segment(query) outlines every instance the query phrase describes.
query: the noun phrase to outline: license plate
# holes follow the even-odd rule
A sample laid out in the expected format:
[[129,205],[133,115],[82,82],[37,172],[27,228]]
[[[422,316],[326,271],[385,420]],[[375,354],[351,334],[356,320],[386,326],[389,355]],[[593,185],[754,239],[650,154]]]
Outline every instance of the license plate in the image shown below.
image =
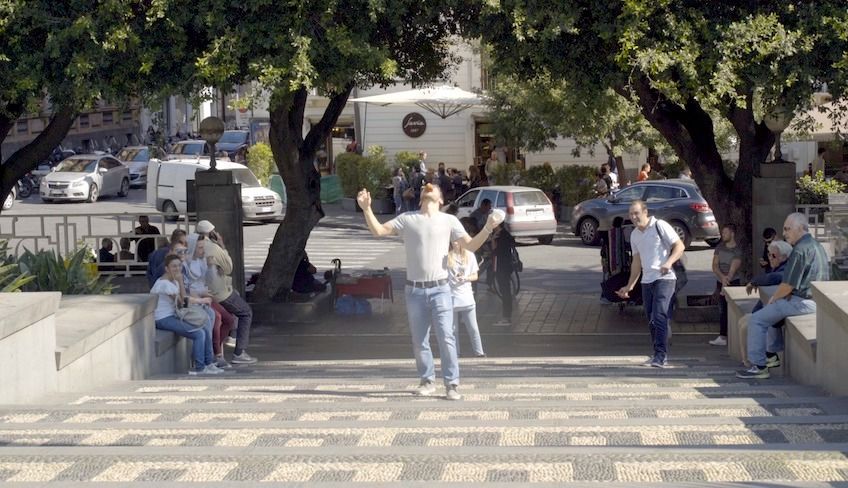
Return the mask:
[[257,211],[257,213],[269,213],[273,212],[273,208],[259,208]]
[[65,194],[64,192],[58,191],[51,191],[50,194],[52,196],[64,196]]

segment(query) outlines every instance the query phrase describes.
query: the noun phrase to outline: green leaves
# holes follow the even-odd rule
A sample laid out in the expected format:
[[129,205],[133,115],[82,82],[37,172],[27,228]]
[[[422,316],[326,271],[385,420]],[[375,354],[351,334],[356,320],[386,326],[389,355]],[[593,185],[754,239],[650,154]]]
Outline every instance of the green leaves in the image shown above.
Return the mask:
[[28,250],[18,259],[18,265],[23,272],[29,274],[33,278],[23,286],[24,291],[59,291],[65,294],[73,295],[78,294],[110,294],[114,287],[111,283],[111,276],[100,280],[95,263],[90,262],[91,251],[89,247],[82,246],[65,258],[51,251],[41,251],[37,253],[33,253]]

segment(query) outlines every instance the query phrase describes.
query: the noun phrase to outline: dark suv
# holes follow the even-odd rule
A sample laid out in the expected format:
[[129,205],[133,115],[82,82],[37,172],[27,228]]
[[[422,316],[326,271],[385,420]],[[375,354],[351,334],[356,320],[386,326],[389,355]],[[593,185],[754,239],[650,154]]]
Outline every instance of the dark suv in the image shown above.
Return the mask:
[[587,245],[595,245],[599,243],[599,232],[610,229],[615,218],[620,217],[629,224],[628,211],[630,203],[636,200],[642,200],[647,203],[649,214],[670,223],[688,248],[692,240],[704,240],[711,245],[718,244],[720,237],[719,228],[711,209],[703,197],[694,181],[675,179],[667,180],[646,181],[633,184],[609,196],[587,200],[574,207],[571,221],[572,231]]

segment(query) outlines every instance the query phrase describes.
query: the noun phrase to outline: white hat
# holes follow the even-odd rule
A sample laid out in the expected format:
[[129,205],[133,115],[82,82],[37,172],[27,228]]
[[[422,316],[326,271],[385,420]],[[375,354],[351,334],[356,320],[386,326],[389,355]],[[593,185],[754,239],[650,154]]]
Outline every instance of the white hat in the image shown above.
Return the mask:
[[200,220],[196,225],[195,229],[196,233],[201,234],[207,234],[215,228],[213,224],[207,220]]

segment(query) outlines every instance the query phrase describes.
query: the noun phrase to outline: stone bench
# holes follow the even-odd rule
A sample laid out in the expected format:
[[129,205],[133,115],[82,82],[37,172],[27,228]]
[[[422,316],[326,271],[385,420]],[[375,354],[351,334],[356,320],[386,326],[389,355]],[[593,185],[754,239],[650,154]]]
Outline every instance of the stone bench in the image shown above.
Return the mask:
[[813,298],[817,305],[816,320],[816,360],[817,384],[833,395],[848,395],[848,377],[845,373],[848,369],[848,305],[848,281],[832,281],[830,282],[816,282],[812,283]]
[[253,312],[253,324],[263,326],[271,326],[288,323],[315,323],[332,310],[332,294],[329,287],[326,291],[318,293],[302,301],[255,303],[251,304]]
[[816,353],[817,349],[817,314],[808,314],[786,318],[784,329],[785,349],[783,360],[784,371],[795,380],[806,385],[818,385]]
[[728,334],[727,338],[728,342],[727,346],[730,357],[739,362],[744,360],[741,349],[739,334],[739,320],[751,311],[759,299],[759,295],[748,295],[745,286],[732,286],[724,288],[728,306]]

